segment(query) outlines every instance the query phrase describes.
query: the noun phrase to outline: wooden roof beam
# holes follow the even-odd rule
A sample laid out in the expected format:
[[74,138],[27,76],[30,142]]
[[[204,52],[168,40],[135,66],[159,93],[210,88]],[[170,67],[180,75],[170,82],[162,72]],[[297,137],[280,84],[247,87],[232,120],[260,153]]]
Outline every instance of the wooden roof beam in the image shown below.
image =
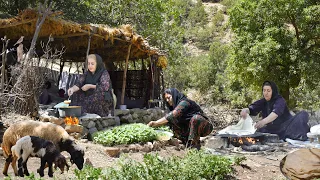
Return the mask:
[[87,35],[87,33],[81,32],[82,33],[77,33],[64,35],[60,36],[53,36],[53,38],[62,39],[71,37],[82,36]]
[[25,20],[27,21],[22,21],[10,24],[5,25],[1,25],[0,28],[1,29],[7,28],[20,25],[29,23],[33,21],[36,21],[37,19],[36,17],[35,19]]

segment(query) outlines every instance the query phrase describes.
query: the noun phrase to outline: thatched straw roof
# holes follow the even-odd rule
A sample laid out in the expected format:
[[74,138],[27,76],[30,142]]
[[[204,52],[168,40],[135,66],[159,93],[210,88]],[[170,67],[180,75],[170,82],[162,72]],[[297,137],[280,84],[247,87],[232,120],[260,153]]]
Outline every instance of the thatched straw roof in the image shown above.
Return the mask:
[[[62,58],[74,61],[84,61],[85,59],[88,43],[89,35],[92,35],[90,49],[90,53],[96,53],[101,55],[105,61],[125,61],[127,54],[129,45],[132,44],[130,56],[130,60],[144,59],[153,55],[160,56],[164,55],[161,51],[150,46],[146,40],[141,36],[134,32],[130,25],[124,25],[117,28],[112,28],[105,25],[83,24],[79,24],[75,22],[65,20],[60,17],[61,12],[52,12],[46,19],[41,29],[38,39],[47,42],[49,36],[53,37],[52,45],[60,49],[63,45],[66,49],[66,52]],[[16,42],[21,36],[24,36],[24,41],[31,41],[35,30],[35,25],[37,21],[38,15],[37,11],[31,9],[27,9],[21,12],[20,12],[18,16],[8,19],[0,19],[0,37],[7,36],[12,44]],[[41,50],[39,45],[36,50]],[[23,43],[26,45],[31,43]]]

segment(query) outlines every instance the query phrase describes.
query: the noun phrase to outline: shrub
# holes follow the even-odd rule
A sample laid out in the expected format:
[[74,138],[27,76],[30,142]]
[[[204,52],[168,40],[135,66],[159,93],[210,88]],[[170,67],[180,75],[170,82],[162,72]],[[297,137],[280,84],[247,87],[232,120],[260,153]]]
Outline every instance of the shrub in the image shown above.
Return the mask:
[[232,172],[231,166],[234,161],[229,158],[210,154],[200,151],[190,150],[185,157],[181,158],[179,157],[175,157],[164,159],[156,155],[149,154],[145,154],[143,162],[139,162],[131,160],[132,159],[122,158],[119,163],[119,167],[113,167],[105,169],[86,167],[82,170],[75,170],[75,172],[77,179],[142,179],[140,180],[149,179],[218,179],[223,179]]

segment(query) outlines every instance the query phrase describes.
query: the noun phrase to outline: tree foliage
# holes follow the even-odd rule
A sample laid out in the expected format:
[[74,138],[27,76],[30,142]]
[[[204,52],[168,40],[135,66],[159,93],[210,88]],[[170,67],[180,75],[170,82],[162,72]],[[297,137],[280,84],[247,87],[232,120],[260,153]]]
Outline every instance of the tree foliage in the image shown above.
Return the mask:
[[232,82],[240,82],[242,86],[250,87],[256,90],[260,93],[260,87],[263,81],[268,79],[276,82],[280,88],[280,93],[289,101],[289,90],[298,87],[302,79],[307,80],[306,85],[315,88],[320,78],[319,74],[314,70],[319,68],[319,52],[320,42],[319,37],[320,33],[319,22],[320,5],[318,1],[312,0],[241,0],[230,10],[230,24],[236,37],[233,43],[233,53],[228,62],[229,76]]

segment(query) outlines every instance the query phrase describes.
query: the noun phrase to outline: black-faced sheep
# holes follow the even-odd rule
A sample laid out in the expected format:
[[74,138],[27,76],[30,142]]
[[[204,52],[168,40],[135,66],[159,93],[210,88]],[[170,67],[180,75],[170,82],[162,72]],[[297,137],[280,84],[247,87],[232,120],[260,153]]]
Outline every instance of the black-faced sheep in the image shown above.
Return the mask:
[[11,162],[12,167],[14,171],[15,175],[18,175],[16,164],[17,158],[16,156],[12,156],[11,147],[15,145],[18,140],[22,137],[27,136],[36,136],[53,142],[56,146],[60,152],[67,151],[71,156],[71,163],[75,163],[79,169],[83,169],[84,157],[84,153],[83,149],[78,146],[72,139],[66,131],[61,126],[50,123],[46,123],[42,122],[29,120],[30,121],[22,121],[18,123],[11,125],[5,132],[3,136],[3,141],[1,145],[2,147],[4,156],[6,159],[5,165],[3,170],[3,174],[7,176],[8,168]]
[[44,171],[46,163],[47,163],[49,168],[48,173],[49,178],[50,177],[54,177],[53,176],[52,164],[55,163],[55,168],[58,166],[63,173],[66,165],[68,170],[69,167],[64,156],[60,153],[56,146],[50,141],[34,136],[24,136],[16,142],[16,144],[11,148],[12,154],[18,158],[18,172],[19,176],[23,177],[25,173],[25,175],[29,176],[29,173],[27,167],[27,162],[29,157],[37,157],[41,158],[41,165],[39,171],[38,171],[41,177],[45,176],[44,175]]

